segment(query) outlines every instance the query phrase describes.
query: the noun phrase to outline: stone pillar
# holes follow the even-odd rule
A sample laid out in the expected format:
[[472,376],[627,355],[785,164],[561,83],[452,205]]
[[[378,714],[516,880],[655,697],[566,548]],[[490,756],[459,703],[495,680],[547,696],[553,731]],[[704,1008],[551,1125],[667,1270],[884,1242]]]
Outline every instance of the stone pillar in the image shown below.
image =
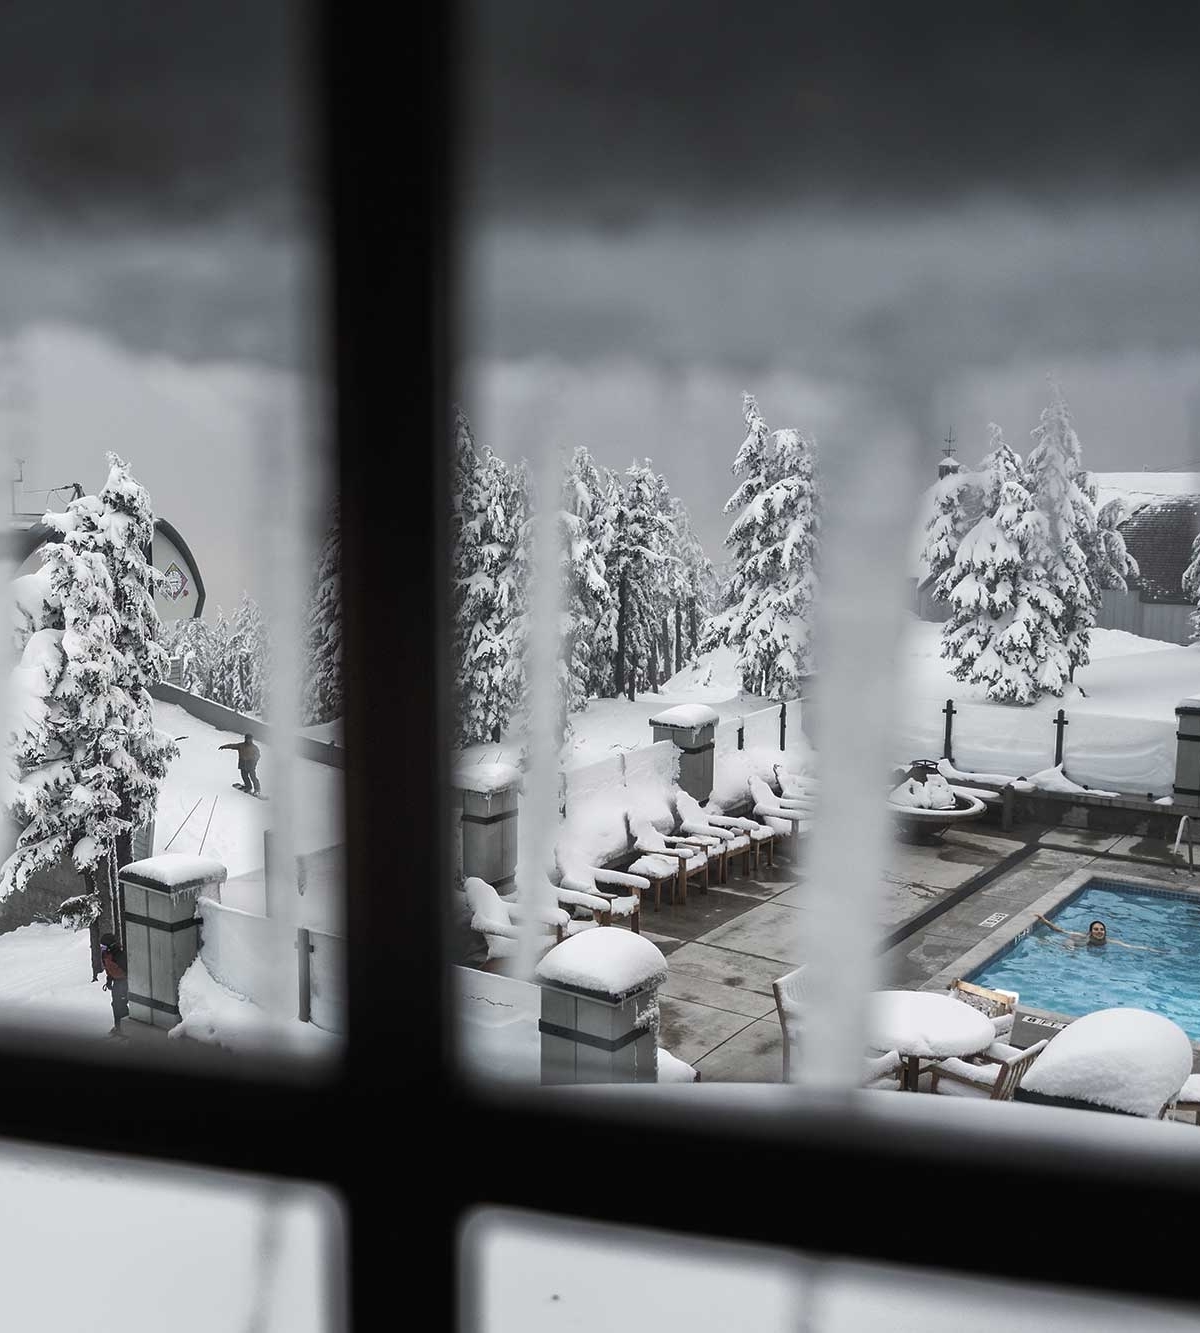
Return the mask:
[[518,769],[506,764],[481,764],[457,768],[453,777],[455,808],[461,806],[461,872],[464,878],[474,876],[486,881],[503,893],[513,888],[517,862],[517,840],[521,775]]
[[707,801],[712,792],[714,772],[714,736],[719,717],[714,710],[702,705],[680,705],[661,711],[650,718],[654,741],[669,740],[679,749],[679,786],[700,802]]
[[667,977],[667,963],[661,952],[645,938],[615,927],[599,927],[570,938],[550,950],[538,965],[536,976],[541,989],[541,1081],[543,1085],[657,1082],[658,988]]
[[134,862],[119,869],[119,880],[124,907],[125,941],[128,963],[130,1019],[168,1029],[179,1023],[178,991],[180,978],[198,955],[200,944],[196,903],[199,896],[220,899],[220,888],[227,876],[226,866],[211,858],[169,853]]
[[1200,807],[1200,698],[1194,697],[1183,700],[1176,706],[1177,724],[1177,747],[1176,770],[1173,791],[1176,805]]

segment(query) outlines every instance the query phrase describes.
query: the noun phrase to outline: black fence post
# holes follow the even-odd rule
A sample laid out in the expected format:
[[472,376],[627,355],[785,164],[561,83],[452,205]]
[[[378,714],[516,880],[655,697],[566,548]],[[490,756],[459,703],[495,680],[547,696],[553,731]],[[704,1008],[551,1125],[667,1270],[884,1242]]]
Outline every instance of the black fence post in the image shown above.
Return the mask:
[[298,971],[298,1019],[302,1022],[309,1022],[311,1017],[311,963],[310,956],[313,951],[310,932],[307,928],[299,927],[297,931]]
[[946,704],[942,711],[945,717],[943,757],[953,765],[952,744],[952,737],[953,719],[956,713],[953,699],[947,699]]
[[786,701],[781,704],[779,722],[779,751],[785,751],[786,745],[787,706]]
[[744,749],[744,719],[739,719],[739,723],[737,745],[737,749],[740,751]]
[[1054,766],[1057,767],[1063,763],[1064,745],[1064,735],[1065,727],[1069,724],[1065,716],[1065,709],[1059,708],[1053,723],[1056,729],[1056,736]]

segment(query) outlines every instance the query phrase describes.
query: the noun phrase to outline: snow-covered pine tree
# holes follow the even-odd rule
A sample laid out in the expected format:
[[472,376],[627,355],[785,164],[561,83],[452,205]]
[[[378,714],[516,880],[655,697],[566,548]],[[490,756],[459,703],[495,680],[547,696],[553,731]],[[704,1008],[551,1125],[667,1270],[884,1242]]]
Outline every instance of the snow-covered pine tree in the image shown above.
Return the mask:
[[811,619],[817,590],[817,567],[820,518],[816,476],[816,444],[794,428],[770,432],[753,395],[745,393],[742,402],[747,433],[731,469],[743,479],[724,507],[727,513],[739,511],[724,544],[731,549],[733,570],[724,609],[710,619],[702,637],[702,651],[725,644],[736,647],[744,690],[772,698],[788,698],[799,690],[801,678],[812,671]]
[[214,631],[214,624],[199,617],[180,618],[164,628],[162,645],[170,658],[178,658],[180,662],[180,688],[201,697],[211,698],[213,669],[220,641]]
[[500,740],[520,694],[520,625],[523,591],[520,585],[524,536],[527,531],[522,480],[514,476],[502,461],[485,448],[480,458],[465,413],[457,412],[451,526],[453,546],[453,648],[456,671],[456,741],[460,744]]
[[1127,578],[1138,576],[1139,570],[1136,559],[1128,552],[1120,527],[1129,516],[1128,506],[1122,498],[1117,497],[1100,506],[1098,496],[1098,487],[1090,474],[1085,490],[1096,514],[1096,526],[1085,552],[1093,585],[1099,590],[1109,589],[1127,591]]
[[983,514],[985,507],[979,476],[989,472],[988,458],[1004,445],[1000,428],[992,422],[989,426],[989,454],[976,473],[965,471],[952,459],[945,460],[946,465],[933,490],[933,511],[926,525],[924,546],[920,557],[933,597],[941,601],[948,600],[955,555],[962,539]]
[[1182,589],[1196,607],[1191,616],[1192,642],[1200,640],[1200,533],[1198,533],[1193,543],[1190,561],[1182,577]]
[[641,464],[633,463],[625,472],[625,482],[617,499],[616,540],[612,548],[607,575],[610,585],[616,587],[618,602],[618,655],[615,689],[632,694],[651,685],[650,670],[651,657],[659,655],[656,641],[660,637],[666,549],[670,534],[670,520],[661,508],[662,480],[653,470],[648,459]]
[[214,700],[240,713],[260,714],[265,707],[270,668],[270,645],[269,632],[260,607],[247,593],[243,592],[231,622],[227,622],[227,631],[219,646],[219,656],[215,657],[212,675],[212,696]]
[[1051,381],[1051,402],[1042,412],[1039,424],[1031,433],[1036,442],[1026,459],[1027,488],[1037,508],[1046,518],[1041,559],[1049,585],[1061,607],[1056,624],[1058,636],[1068,654],[1072,679],[1075,670],[1089,662],[1090,631],[1095,622],[1100,593],[1088,565],[1087,552],[1094,542],[1097,514],[1086,490],[1089,480],[1081,465],[1081,446],[1059,385]]
[[1048,586],[1041,559],[1045,546],[1045,522],[1022,483],[1016,455],[1000,439],[988,458],[986,495],[995,499],[995,511],[984,514],[959,543],[952,570],[944,576],[952,614],[943,627],[941,651],[956,678],[985,686],[989,698],[1005,703],[1033,704],[1043,691],[1060,695],[1069,670],[1069,659],[1056,631],[1062,605]]
[[340,499],[334,498],[330,521],[317,558],[310,594],[306,633],[302,711],[306,726],[325,723],[343,716],[342,635],[340,552]]
[[673,550],[676,560],[672,567],[674,605],[675,667],[676,672],[696,652],[700,626],[718,609],[721,599],[721,586],[719,577],[692,525],[690,513],[681,498],[673,497],[671,511],[674,534]]
[[[150,687],[161,680],[166,666],[153,594],[162,576],[146,562],[154,522],[149,497],[120,458],[110,452],[108,478],[99,495],[75,498],[64,513],[47,513],[42,521],[60,536],[40,549],[42,569],[18,583],[17,601],[26,610],[15,634],[19,660],[12,682],[18,704],[5,773],[4,803],[23,827],[15,849],[0,869],[0,898],[24,886],[32,875],[70,855],[86,886],[86,910],[72,909],[74,920],[94,919],[103,909],[116,929],[115,866],[130,859],[131,831],[153,819],[159,788],[178,747],[154,726]],[[40,599],[41,612],[27,615]]]
[[595,538],[606,531],[601,521],[604,511],[603,481],[586,447],[575,448],[564,478],[562,501],[562,539],[565,574],[565,704],[570,713],[584,708],[595,681],[611,668],[611,649],[615,618],[614,600],[605,572],[605,556],[611,547],[611,525],[607,530],[607,549],[599,550]]

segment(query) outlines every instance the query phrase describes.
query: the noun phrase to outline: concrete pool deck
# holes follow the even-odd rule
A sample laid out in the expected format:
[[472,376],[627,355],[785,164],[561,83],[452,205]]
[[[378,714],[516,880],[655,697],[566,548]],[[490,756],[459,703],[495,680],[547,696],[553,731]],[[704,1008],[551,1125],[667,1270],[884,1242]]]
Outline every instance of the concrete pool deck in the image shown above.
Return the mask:
[[[1011,923],[1076,873],[1136,878],[1177,887],[1199,882],[1172,856],[1168,845],[1084,830],[1026,824],[1007,834],[985,824],[948,830],[940,845],[893,844],[888,860],[879,913],[882,946],[880,986],[901,990],[942,987],[942,974],[978,945],[990,954],[1015,933]],[[802,862],[780,860],[777,865],[711,888],[707,895],[692,889],[686,907],[643,908],[640,931],[668,956],[669,976],[659,995],[662,1047],[696,1067],[704,1081],[781,1082],[782,1040],[771,983],[798,964],[809,892]],[[479,965],[484,953],[481,939],[463,940],[468,964]]]

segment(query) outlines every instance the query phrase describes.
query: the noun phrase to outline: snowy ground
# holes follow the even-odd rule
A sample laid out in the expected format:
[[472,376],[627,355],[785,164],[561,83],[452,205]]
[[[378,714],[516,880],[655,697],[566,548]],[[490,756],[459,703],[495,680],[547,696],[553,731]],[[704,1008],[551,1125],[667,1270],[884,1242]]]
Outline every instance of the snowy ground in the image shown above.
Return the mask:
[[899,656],[897,761],[942,754],[944,700],[954,698],[960,710],[954,724],[954,756],[958,767],[1024,776],[1052,765],[1055,734],[1052,719],[1061,706],[1069,719],[1065,740],[1065,772],[1078,783],[1137,794],[1169,794],[1175,770],[1175,706],[1180,700],[1200,693],[1200,645],[1183,647],[1114,630],[1093,630],[1092,660],[1060,700],[1048,695],[1026,708],[986,702],[982,688],[955,681],[940,654],[940,626],[911,617]]
[[[723,720],[776,705],[765,699],[742,692],[735,666],[735,653],[729,649],[717,649],[682,670],[661,686],[659,693],[639,693],[632,702],[627,699],[590,699],[586,708],[570,717],[571,733],[565,748],[565,768],[581,767],[627,750],[651,744],[653,738],[649,718],[667,707],[679,704],[703,703],[712,707]],[[497,744],[478,744],[462,750],[460,763],[468,764],[495,762],[518,764],[523,738],[520,734],[511,734]]]
[[4,1257],[4,1328],[12,1333],[75,1333],[90,1327],[118,1327],[125,1333],[214,1333],[219,1330],[255,1329],[262,1333],[329,1333],[343,1324],[333,1317],[327,1255],[331,1227],[341,1226],[330,1197],[315,1189],[274,1185],[215,1173],[143,1165],[115,1157],[5,1145],[0,1151],[0,1196],[5,1202],[0,1244]]
[[[232,877],[263,866],[263,829],[271,824],[272,802],[262,802],[232,788],[240,779],[234,754],[217,748],[242,736],[218,731],[176,706],[159,702],[155,706],[156,726],[179,738],[180,756],[172,765],[160,795],[155,828],[155,852],[167,850],[196,853],[203,841],[204,853],[224,862]],[[298,853],[312,851],[343,842],[342,800],[343,780],[342,770],[298,757],[293,762],[297,789],[296,832]],[[258,773],[264,793],[271,795],[274,757],[270,746],[263,744]]]
[[112,1025],[112,1011],[101,981],[91,982],[89,932],[68,930],[57,924],[34,924],[0,935],[0,1009],[5,1023],[23,1027],[47,1026],[70,1036],[104,1038]]

